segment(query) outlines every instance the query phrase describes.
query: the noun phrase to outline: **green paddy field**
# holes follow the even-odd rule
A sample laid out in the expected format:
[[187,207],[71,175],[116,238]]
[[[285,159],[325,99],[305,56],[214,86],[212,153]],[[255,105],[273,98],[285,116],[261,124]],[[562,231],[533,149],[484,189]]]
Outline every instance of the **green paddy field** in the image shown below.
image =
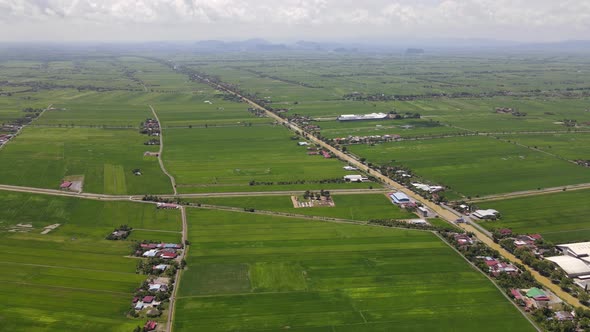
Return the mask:
[[408,331],[443,330],[466,331],[495,331],[502,329],[535,331],[526,320],[483,275],[472,268],[448,246],[430,232],[416,231],[309,221],[232,212],[224,212],[189,209],[189,238],[192,244],[188,261],[190,267],[182,276],[174,327],[176,331],[263,331],[287,329],[297,331],[387,331],[393,328]]

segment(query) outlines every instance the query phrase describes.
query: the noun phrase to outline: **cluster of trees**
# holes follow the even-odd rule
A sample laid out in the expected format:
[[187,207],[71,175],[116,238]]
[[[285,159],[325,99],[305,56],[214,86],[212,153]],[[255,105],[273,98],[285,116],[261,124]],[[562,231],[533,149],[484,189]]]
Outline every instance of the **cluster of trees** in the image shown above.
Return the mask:
[[41,109],[28,107],[21,110],[26,114],[20,118],[15,119],[8,123],[6,125],[22,126],[30,123],[36,118],[42,114],[43,110],[44,109]]
[[575,119],[563,119],[562,121],[564,126],[569,127],[576,127],[577,125],[577,120]]
[[[138,263],[136,269],[136,273],[140,274],[149,275],[162,275],[168,277],[175,277],[176,272],[180,265],[176,260],[164,260],[160,258],[149,258],[147,261],[141,260]],[[154,270],[152,267],[161,264],[165,264],[169,267],[164,271],[158,270]]]
[[179,197],[173,198],[163,198],[159,196],[155,195],[145,195],[142,197],[142,201],[148,201],[162,203],[174,203],[183,205],[187,205],[187,202],[185,202],[180,198]]
[[[441,235],[458,250],[471,262],[483,272],[487,274],[489,273],[489,268],[482,259],[477,257],[491,257],[500,258],[502,257],[499,252],[480,242],[476,242],[469,246],[460,246],[458,242],[453,238],[455,233],[449,232],[442,232]],[[524,266],[517,264],[513,264],[523,272],[516,275],[510,275],[503,273],[496,277],[496,283],[509,294],[511,288],[519,289],[535,287],[542,287],[542,285],[537,282],[530,272],[525,269]],[[471,237],[474,235],[469,233],[467,234]]]
[[130,234],[133,228],[125,224],[123,224],[113,230],[113,232],[107,235],[106,239],[109,240],[123,240],[127,238]]
[[420,113],[404,112],[406,113],[401,114],[396,111],[390,111],[389,113],[391,118],[396,119],[420,119],[421,117]]
[[40,108],[25,107],[27,108],[23,108],[22,111],[28,113],[40,113],[44,110]]
[[151,139],[145,142],[144,141],[144,145],[160,145],[160,140],[158,139]]
[[515,96],[526,97],[549,96],[563,96],[567,97],[572,96],[578,96],[590,95],[590,92],[586,91],[577,94],[570,91],[563,91],[557,88],[554,92],[537,90],[522,91],[516,92],[515,91],[503,90],[480,92],[473,93],[471,92],[447,92],[418,94],[398,95],[389,95],[384,93],[364,94],[366,93],[355,92],[343,95],[343,99],[347,100],[362,101],[408,101],[435,98],[486,98],[502,96]]
[[325,197],[329,200],[331,196],[330,192],[322,189],[320,192],[313,192],[308,190],[303,194],[303,198],[306,199],[314,199],[319,200],[322,198],[320,197]]
[[275,182],[271,181],[257,181],[253,180],[249,181],[249,186],[268,185],[282,185],[305,184],[319,184],[342,183],[347,183],[343,178],[332,178],[334,179],[311,180],[305,180],[283,181],[279,181]]
[[574,309],[571,306],[565,305],[563,310],[569,312],[573,311],[575,315],[573,320],[560,321],[555,319],[553,311],[548,308],[542,308],[535,310],[532,314],[533,318],[545,331],[554,332],[563,332],[588,331],[590,328],[590,310],[578,307]]
[[266,112],[263,110],[256,108],[248,108],[248,111],[253,114],[257,117],[266,117]]

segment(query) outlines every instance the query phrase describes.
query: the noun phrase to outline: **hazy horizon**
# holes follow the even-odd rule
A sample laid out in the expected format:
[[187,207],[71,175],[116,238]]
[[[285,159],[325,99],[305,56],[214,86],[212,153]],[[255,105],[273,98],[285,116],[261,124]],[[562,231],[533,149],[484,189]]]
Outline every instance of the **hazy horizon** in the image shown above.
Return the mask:
[[45,41],[97,41],[108,42],[183,41],[212,39],[237,40],[255,37],[267,39],[274,42],[293,42],[300,39],[319,41],[337,40],[358,41],[431,39],[488,39],[519,42],[545,42],[586,39],[590,32],[590,1],[515,0],[463,0],[400,0],[394,1],[370,0],[360,4],[351,0],[287,0],[278,2],[269,0],[120,0],[22,0],[16,1],[0,0],[0,41],[10,42]]

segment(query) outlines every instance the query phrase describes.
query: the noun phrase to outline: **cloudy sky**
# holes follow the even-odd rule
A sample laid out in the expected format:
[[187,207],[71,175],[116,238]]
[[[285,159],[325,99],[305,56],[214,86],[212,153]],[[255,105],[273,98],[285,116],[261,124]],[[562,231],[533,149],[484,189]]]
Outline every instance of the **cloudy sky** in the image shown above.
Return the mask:
[[0,40],[8,41],[71,40],[103,40],[108,41],[234,39],[261,37],[275,41],[312,40],[344,40],[436,38],[486,38],[521,41],[547,41],[577,39],[590,39],[590,0],[0,0]]

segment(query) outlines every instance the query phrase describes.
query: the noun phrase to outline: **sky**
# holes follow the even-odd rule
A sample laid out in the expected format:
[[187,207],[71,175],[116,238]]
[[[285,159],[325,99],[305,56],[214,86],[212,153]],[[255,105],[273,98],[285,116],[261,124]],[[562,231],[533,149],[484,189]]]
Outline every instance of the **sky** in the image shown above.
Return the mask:
[[532,42],[590,39],[590,0],[323,0],[0,0],[0,41],[129,41],[198,40],[215,39],[234,40],[252,38],[265,38],[278,43],[300,40],[327,41],[442,39],[490,39]]

